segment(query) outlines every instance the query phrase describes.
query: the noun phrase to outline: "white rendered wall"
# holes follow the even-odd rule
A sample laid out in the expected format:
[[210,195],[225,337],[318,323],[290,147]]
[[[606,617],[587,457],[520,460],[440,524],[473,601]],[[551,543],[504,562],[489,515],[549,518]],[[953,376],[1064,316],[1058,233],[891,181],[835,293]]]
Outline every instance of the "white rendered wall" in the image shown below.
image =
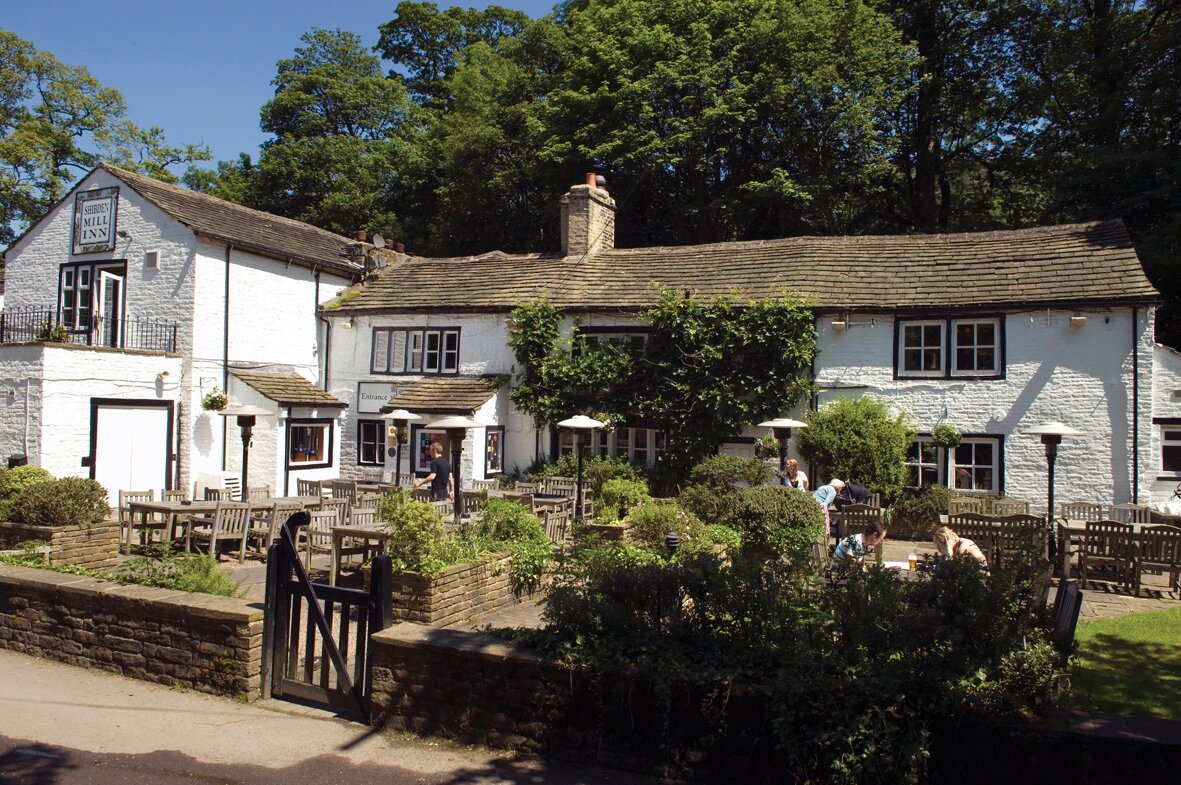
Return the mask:
[[[41,466],[56,476],[89,477],[90,469],[82,464],[82,458],[90,455],[91,425],[91,399],[102,398],[176,402],[181,363],[179,357],[139,353],[126,353],[116,350],[65,347],[49,345],[0,347],[0,425],[0,455],[6,463],[8,456],[23,453],[26,424],[26,400],[28,404],[28,458],[30,464]],[[168,374],[156,381],[163,371]]]
[[1129,501],[1132,496],[1132,343],[1138,351],[1140,396],[1140,450],[1139,481],[1142,497],[1149,487],[1152,356],[1152,312],[1141,309],[1134,327],[1131,309],[1086,312],[1088,319],[1081,329],[1072,329],[1070,316],[1085,312],[1042,311],[1010,314],[1005,317],[1005,379],[893,379],[894,325],[890,318],[854,317],[845,332],[833,332],[830,319],[819,320],[817,371],[821,407],[839,396],[871,395],[886,400],[894,410],[905,412],[917,431],[928,434],[936,424],[950,423],[966,435],[1002,435],[1005,494],[1029,500],[1034,509],[1046,509],[1046,459],[1039,438],[1020,434],[1025,429],[1055,419],[1086,433],[1083,437],[1065,439],[1060,447],[1055,472],[1055,499],[1109,503]]
[[[1153,378],[1152,417],[1181,422],[1181,353],[1159,344],[1154,347],[1155,371]],[[1181,473],[1165,473],[1161,464],[1161,426],[1155,423],[1151,429],[1152,458],[1148,472],[1152,482],[1150,503],[1157,504],[1171,501],[1173,492],[1181,481]]]

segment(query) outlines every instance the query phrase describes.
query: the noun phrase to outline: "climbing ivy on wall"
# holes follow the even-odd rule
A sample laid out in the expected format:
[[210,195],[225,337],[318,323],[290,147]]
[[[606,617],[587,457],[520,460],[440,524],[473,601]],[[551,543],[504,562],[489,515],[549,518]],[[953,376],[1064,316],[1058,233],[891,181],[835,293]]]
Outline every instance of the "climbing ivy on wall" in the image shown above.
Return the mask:
[[778,416],[791,409],[811,391],[811,363],[816,351],[811,299],[795,296],[745,301],[730,296],[703,301],[687,293],[666,290],[643,316],[650,327],[647,348],[641,353],[613,344],[588,345],[580,338],[576,321],[570,334],[563,335],[564,314],[545,299],[521,304],[511,314],[509,344],[518,360],[512,399],[517,408],[532,415],[540,429],[576,413],[622,412],[657,423],[671,433],[666,458],[674,475],[681,475],[694,463],[717,450],[723,439],[749,424]]

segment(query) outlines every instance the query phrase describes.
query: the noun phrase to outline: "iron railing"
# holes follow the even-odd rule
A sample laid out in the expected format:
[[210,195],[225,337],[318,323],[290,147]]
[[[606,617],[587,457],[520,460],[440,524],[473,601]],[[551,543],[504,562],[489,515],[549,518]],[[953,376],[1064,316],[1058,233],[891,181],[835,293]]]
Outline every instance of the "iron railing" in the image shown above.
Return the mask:
[[0,313],[0,344],[36,342],[58,342],[154,351],[175,352],[177,345],[177,324],[160,319],[129,316],[114,320],[98,315],[81,316],[77,324],[63,323],[55,309],[31,307],[18,309],[6,309]]

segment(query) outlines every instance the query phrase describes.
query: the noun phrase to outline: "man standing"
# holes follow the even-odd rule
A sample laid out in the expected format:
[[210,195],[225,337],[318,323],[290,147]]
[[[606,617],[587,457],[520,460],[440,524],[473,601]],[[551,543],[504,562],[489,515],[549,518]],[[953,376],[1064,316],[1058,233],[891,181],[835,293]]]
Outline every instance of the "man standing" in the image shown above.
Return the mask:
[[422,480],[416,483],[414,487],[421,487],[426,484],[430,484],[432,501],[442,501],[449,500],[454,498],[453,480],[450,461],[443,457],[443,447],[437,442],[431,444],[430,449],[431,460],[428,467],[429,475]]

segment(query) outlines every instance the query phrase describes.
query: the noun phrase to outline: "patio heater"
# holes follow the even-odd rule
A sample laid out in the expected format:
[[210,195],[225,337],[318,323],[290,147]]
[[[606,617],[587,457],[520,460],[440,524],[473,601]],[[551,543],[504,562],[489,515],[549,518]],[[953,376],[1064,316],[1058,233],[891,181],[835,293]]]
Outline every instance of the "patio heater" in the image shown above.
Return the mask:
[[242,447],[243,451],[242,464],[241,500],[245,502],[248,498],[248,478],[249,452],[253,429],[258,416],[273,416],[273,412],[250,404],[242,404],[232,402],[218,413],[223,417],[235,416],[237,424],[241,430]]
[[395,430],[395,486],[400,488],[401,449],[402,445],[402,429],[411,421],[418,421],[423,418],[404,409],[397,409],[380,416],[380,418],[391,422]]
[[[1063,436],[1082,436],[1083,432],[1069,427],[1060,422],[1053,421],[1027,429],[1023,433],[1027,435],[1039,435],[1043,444],[1048,467],[1048,493],[1047,524],[1050,528],[1053,536],[1052,528],[1054,517],[1054,467],[1057,455],[1058,447],[1062,440]],[[1051,535],[1051,544],[1055,542]]]
[[771,428],[778,442],[779,450],[779,472],[782,485],[786,485],[786,473],[785,469],[787,448],[787,443],[792,435],[792,429],[807,427],[807,423],[788,418],[778,418],[759,423],[758,427]]
[[556,423],[558,427],[566,428],[572,431],[577,469],[575,513],[575,523],[581,525],[584,521],[583,498],[583,462],[581,444],[581,438],[582,433],[605,427],[605,423],[584,415],[578,415]]
[[454,490],[454,520],[458,524],[462,511],[462,499],[460,462],[462,450],[462,443],[468,429],[483,427],[483,423],[478,422],[470,418],[461,416],[451,416],[429,423],[424,427],[434,430],[444,430],[451,446],[451,465]]

